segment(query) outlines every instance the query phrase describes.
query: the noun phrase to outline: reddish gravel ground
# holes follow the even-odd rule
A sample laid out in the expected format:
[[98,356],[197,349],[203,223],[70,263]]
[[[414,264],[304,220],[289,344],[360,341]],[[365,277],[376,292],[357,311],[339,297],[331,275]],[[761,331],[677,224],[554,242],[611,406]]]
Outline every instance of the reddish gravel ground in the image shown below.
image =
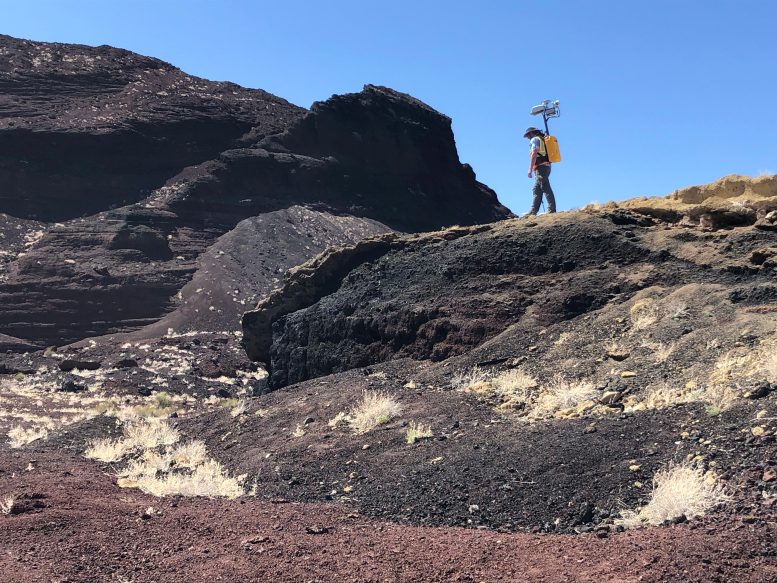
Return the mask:
[[336,504],[294,504],[246,499],[235,501],[190,499],[157,499],[132,490],[122,490],[96,465],[65,453],[21,453],[4,450],[0,452],[0,494],[15,493],[20,514],[0,515],[0,579],[3,583],[64,582],[141,582],[258,581],[311,582],[456,581],[599,582],[676,581],[762,582],[777,581],[776,523],[763,520],[753,524],[721,516],[669,527],[611,534],[606,538],[588,535],[531,535],[467,529],[411,527],[367,519]]

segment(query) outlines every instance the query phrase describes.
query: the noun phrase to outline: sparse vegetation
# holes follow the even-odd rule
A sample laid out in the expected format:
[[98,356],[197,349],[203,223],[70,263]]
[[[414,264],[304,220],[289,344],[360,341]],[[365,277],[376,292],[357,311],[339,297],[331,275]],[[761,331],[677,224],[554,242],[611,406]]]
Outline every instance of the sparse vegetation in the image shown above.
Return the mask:
[[658,525],[684,516],[688,520],[703,514],[729,499],[724,488],[712,472],[705,473],[701,467],[688,463],[671,466],[658,472],[653,481],[653,491],[648,504],[636,511],[624,510],[616,523],[628,528],[649,525]]
[[131,450],[132,448],[128,446],[127,441],[122,439],[118,440],[114,440],[109,438],[102,438],[91,441],[84,453],[84,457],[95,460],[107,463],[117,462],[124,458]]
[[386,393],[373,391],[365,391],[361,402],[353,409],[348,417],[348,421],[351,427],[358,433],[365,433],[379,426],[387,423],[400,414],[401,410],[401,405],[392,397]]
[[477,374],[469,376],[477,382],[463,389],[490,400],[496,399],[498,408],[504,410],[515,410],[530,420],[578,413],[595,406],[596,390],[593,383],[577,380],[568,380],[558,375],[546,383],[540,383],[533,377],[521,369],[509,369],[495,376],[487,377]]
[[636,332],[646,330],[655,324],[660,318],[659,311],[654,299],[649,298],[644,298],[634,303],[630,310],[630,316],[632,324],[632,330]]
[[654,358],[657,363],[662,363],[666,362],[675,349],[675,343],[667,344],[659,342],[643,341],[642,346],[652,352]]
[[170,465],[165,463],[169,459],[162,456],[153,457],[131,465],[126,471],[120,474],[119,485],[123,487],[136,487],[145,492],[155,496],[162,497],[174,495],[206,497],[219,497],[236,498],[244,494],[244,490],[238,478],[229,477],[227,473],[217,461],[208,459],[186,472],[176,472],[170,471]]
[[173,403],[172,397],[169,393],[162,391],[153,393],[153,399],[158,406],[158,407],[163,409],[171,407]]
[[411,422],[408,427],[406,433],[406,442],[411,445],[421,439],[425,439],[433,437],[433,433],[430,427],[413,422]]
[[8,443],[11,448],[19,448],[34,441],[47,438],[49,430],[44,427],[32,427],[26,428],[18,425],[12,427],[8,432]]
[[532,417],[544,417],[556,414],[563,414],[582,407],[592,407],[597,393],[595,387],[592,383],[576,380],[569,380],[557,375],[541,390],[536,401],[532,406],[530,413]]
[[489,380],[490,376],[477,366],[476,366],[468,371],[457,372],[451,379],[451,383],[454,388],[461,389],[466,389],[471,388],[474,386],[484,384]]
[[0,498],[0,514],[6,515],[10,515],[13,511],[16,501],[16,496],[12,494],[7,494]]
[[129,422],[125,427],[123,438],[118,440],[102,439],[93,441],[84,453],[85,457],[106,462],[117,462],[129,455],[139,451],[139,456],[132,460],[118,474],[120,487],[136,487],[155,496],[181,495],[188,496],[225,497],[234,498],[244,493],[239,479],[229,477],[224,469],[214,460],[208,458],[205,442],[195,440],[176,445],[180,438],[178,431],[159,419]]
[[665,383],[657,386],[650,386],[643,396],[631,396],[625,401],[626,411],[636,411],[648,409],[662,409],[685,403],[697,402],[703,400],[703,393],[698,387],[696,383],[689,383],[683,387],[674,387]]
[[346,413],[341,411],[342,412],[338,412],[336,416],[328,421],[327,425],[331,428],[335,428],[341,423],[348,422],[348,417]]
[[124,431],[125,439],[131,447],[137,447],[145,450],[155,448],[161,446],[167,446],[175,444],[180,438],[179,432],[165,421],[153,419],[143,421],[128,423]]
[[230,411],[230,416],[234,418],[238,417],[245,414],[247,408],[247,404],[245,400],[241,398],[237,403]]

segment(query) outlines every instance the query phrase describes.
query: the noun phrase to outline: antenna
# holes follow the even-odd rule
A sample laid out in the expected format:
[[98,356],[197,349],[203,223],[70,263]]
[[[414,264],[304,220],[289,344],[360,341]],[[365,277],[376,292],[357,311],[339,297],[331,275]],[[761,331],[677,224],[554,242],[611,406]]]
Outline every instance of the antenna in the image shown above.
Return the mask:
[[532,107],[531,111],[531,115],[537,115],[542,114],[545,127],[546,134],[549,134],[548,123],[548,118],[559,117],[560,115],[559,100],[551,101],[553,100],[545,100],[539,105]]

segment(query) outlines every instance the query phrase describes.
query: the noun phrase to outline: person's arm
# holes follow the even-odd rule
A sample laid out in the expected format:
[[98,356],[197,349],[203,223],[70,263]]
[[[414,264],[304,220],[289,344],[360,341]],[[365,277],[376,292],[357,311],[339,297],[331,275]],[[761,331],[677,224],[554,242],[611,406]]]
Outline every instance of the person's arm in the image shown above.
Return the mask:
[[533,174],[533,170],[534,168],[537,155],[537,150],[533,148],[532,148],[530,156],[530,162],[528,172],[528,177],[531,178]]

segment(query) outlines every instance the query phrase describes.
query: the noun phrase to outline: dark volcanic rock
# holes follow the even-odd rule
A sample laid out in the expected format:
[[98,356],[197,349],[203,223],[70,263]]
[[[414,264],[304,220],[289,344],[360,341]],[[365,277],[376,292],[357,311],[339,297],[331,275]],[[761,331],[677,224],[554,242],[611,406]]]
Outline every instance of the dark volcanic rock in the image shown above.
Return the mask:
[[304,110],[263,91],[246,89],[230,83],[215,83],[189,75],[164,62],[116,48],[33,42],[0,35],[3,57],[0,67],[0,179],[4,186],[0,196],[0,211],[17,216],[59,221],[143,199],[184,167],[211,159],[220,152],[239,143],[240,138],[249,132],[254,136],[277,133],[302,115]]
[[[190,77],[166,63],[112,48],[36,43],[0,37],[8,59],[0,73],[0,104],[7,116],[0,123],[0,176],[10,186],[1,193],[0,210],[21,220],[32,216],[61,223],[43,224],[22,255],[15,247],[0,266],[0,331],[33,344],[59,345],[93,336],[131,331],[159,322],[142,334],[209,329],[235,330],[242,307],[268,292],[282,271],[311,257],[329,245],[350,242],[391,229],[426,230],[454,223],[471,224],[510,216],[491,190],[477,182],[471,169],[458,161],[449,119],[411,97],[383,88],[367,86],[362,93],[336,97],[305,111],[264,92]],[[250,269],[249,253],[256,253],[258,266]],[[301,204],[308,210],[286,210]],[[28,234],[38,225],[28,221]]]
[[[244,316],[244,341],[250,357],[270,362],[270,387],[277,387],[315,377],[403,357],[438,361],[467,352],[513,327],[513,342],[502,341],[503,351],[481,354],[482,361],[499,362],[519,358],[536,349],[538,331],[567,321],[581,323],[581,318],[612,303],[621,304],[649,285],[668,290],[688,286],[688,302],[724,301],[728,290],[743,288],[740,294],[754,305],[764,302],[755,291],[770,283],[770,272],[745,269],[751,248],[765,244],[769,235],[752,227],[725,235],[727,252],[715,257],[715,267],[701,251],[695,262],[683,257],[687,238],[694,230],[653,224],[618,226],[623,216],[606,212],[563,214],[534,221],[514,220],[474,229],[462,228],[414,237],[386,237],[363,242],[349,249],[335,250],[291,272],[285,286]],[[678,315],[665,323],[667,341],[689,335],[688,343],[696,343],[694,329],[706,320],[685,321],[687,305],[680,298],[666,302]],[[713,282],[719,287],[707,289],[690,287]],[[596,338],[596,331],[588,331],[585,337]],[[715,313],[712,303],[704,313]]]

